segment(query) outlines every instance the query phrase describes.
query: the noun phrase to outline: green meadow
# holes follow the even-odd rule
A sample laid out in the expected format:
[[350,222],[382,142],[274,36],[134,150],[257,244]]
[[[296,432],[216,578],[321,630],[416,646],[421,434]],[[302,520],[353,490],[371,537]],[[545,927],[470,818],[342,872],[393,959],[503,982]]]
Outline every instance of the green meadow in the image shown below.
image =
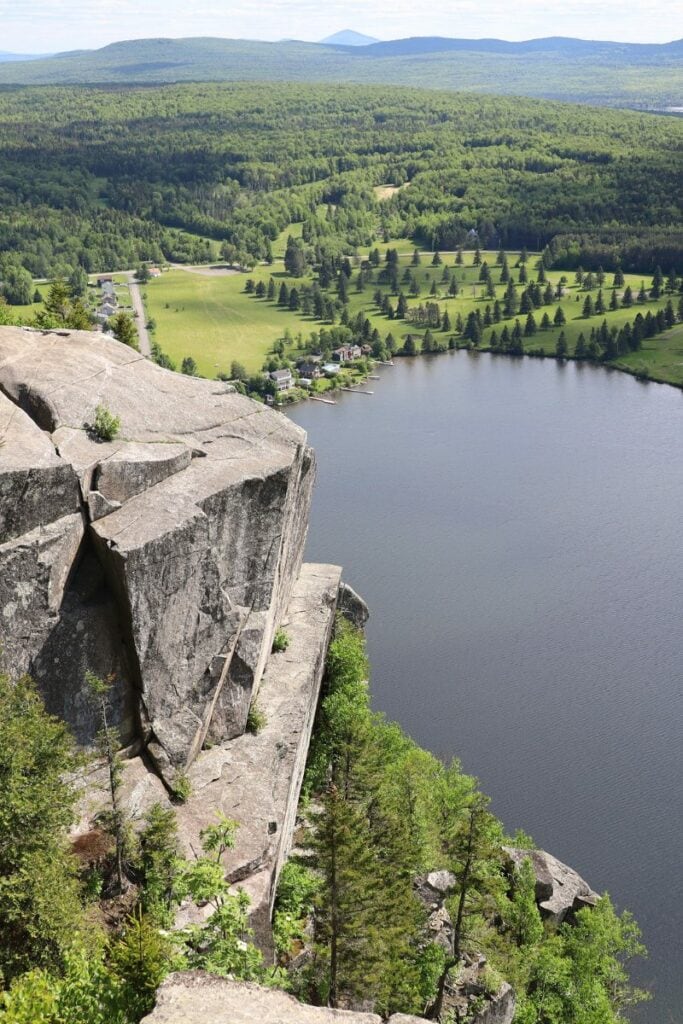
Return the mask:
[[[326,324],[244,291],[247,279],[267,283],[272,276],[278,290],[283,280],[289,286],[313,283],[313,278],[295,279],[286,274],[281,259],[270,265],[263,264],[248,273],[207,275],[183,270],[171,270],[145,286],[147,313],[156,323],[155,339],[169,356],[179,363],[185,356],[193,356],[201,373],[209,377],[228,370],[235,359],[253,373],[261,368],[273,345],[287,330],[294,341],[289,354],[294,354],[298,344]],[[478,309],[483,317],[495,300],[487,296],[471,251],[463,253],[463,265],[456,265],[456,253],[440,253],[442,264],[432,266],[433,253],[422,253],[419,266],[412,266],[412,245],[404,239],[379,247],[383,258],[387,246],[399,250],[399,282],[410,307],[429,302],[437,302],[443,315],[447,310],[454,333],[458,315],[465,322],[469,313]],[[582,317],[584,300],[589,293],[595,303],[599,288],[588,291],[575,283],[573,271],[546,270],[546,282],[556,286],[565,277],[563,298],[534,311],[538,332],[524,339],[525,350],[554,355],[560,330],[564,330],[571,355],[581,332],[588,342],[591,329],[606,320],[609,327],[620,327],[641,312],[658,311],[671,297],[676,308],[679,296],[667,296],[586,318]],[[389,286],[377,283],[379,267],[362,290],[357,290],[357,270],[369,252],[363,249],[353,261],[354,269],[348,288],[348,310],[351,318],[362,312],[383,338],[391,331],[399,349],[410,333],[419,347],[425,329],[386,316],[375,303],[376,291],[388,294],[395,307],[396,299]],[[653,379],[683,385],[683,328],[679,325],[669,332],[645,341],[641,350],[619,359],[614,365],[632,372],[646,372]],[[497,298],[502,303],[505,286],[499,283],[500,267],[496,266],[496,252],[481,252],[481,259],[489,264]],[[619,297],[629,284],[636,297],[643,283],[648,290],[651,280],[640,275],[625,275],[625,284],[616,291]],[[558,305],[562,307],[567,323],[561,328],[540,329],[544,311],[553,320]],[[508,252],[508,264],[520,294],[525,286],[519,284],[518,253]],[[512,328],[514,317],[484,330],[480,348],[487,348],[493,328],[500,334],[505,323]],[[614,274],[607,273],[602,289],[604,304],[609,308]],[[530,254],[526,266],[529,283],[536,280],[538,255]],[[420,295],[408,295],[410,284],[402,280],[407,267],[417,280]],[[458,296],[450,297],[443,268],[457,279]],[[274,244],[274,251],[282,251],[284,235]],[[516,316],[524,328],[526,313]]]

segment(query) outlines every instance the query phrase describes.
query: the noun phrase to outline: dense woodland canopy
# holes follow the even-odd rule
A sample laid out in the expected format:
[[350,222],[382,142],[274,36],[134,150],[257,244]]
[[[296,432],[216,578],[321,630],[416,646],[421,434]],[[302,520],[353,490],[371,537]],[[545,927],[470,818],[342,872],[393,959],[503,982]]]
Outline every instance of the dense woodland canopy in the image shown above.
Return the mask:
[[[381,87],[243,84],[197,84],[146,87],[11,88],[0,91],[0,255],[3,271],[19,263],[35,276],[69,275],[79,266],[90,272],[136,266],[142,260],[198,261],[211,258],[207,238],[227,243],[226,255],[245,264],[269,257],[274,239],[293,222],[303,222],[303,237],[315,254],[338,255],[381,238],[410,237],[425,247],[447,249],[471,243],[475,230],[481,246],[541,249],[550,243],[557,263],[610,266],[620,254],[624,270],[683,264],[681,174],[683,119],[510,98],[451,94]],[[387,182],[403,187],[381,202],[373,189]]]

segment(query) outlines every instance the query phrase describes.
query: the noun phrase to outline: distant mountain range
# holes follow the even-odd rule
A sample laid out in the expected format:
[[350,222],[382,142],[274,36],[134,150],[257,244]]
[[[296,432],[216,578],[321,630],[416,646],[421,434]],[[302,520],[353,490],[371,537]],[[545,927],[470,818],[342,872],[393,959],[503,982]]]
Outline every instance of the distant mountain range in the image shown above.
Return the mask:
[[97,50],[72,51],[45,58],[6,60],[0,64],[0,84],[163,83],[190,81],[299,81],[402,85],[486,93],[499,93],[625,107],[664,109],[683,106],[683,39],[665,44],[631,44],[557,37],[517,42],[427,37],[357,43],[357,33],[341,32],[321,44],[296,41],[266,42],[215,38],[143,39],[114,43]]
[[359,33],[352,30],[342,30],[320,41],[322,45],[335,45],[346,46],[361,47],[380,42],[376,38]]
[[13,52],[0,51],[0,63],[11,62],[16,62],[39,59],[40,57],[44,57],[49,55],[20,54],[12,53]]

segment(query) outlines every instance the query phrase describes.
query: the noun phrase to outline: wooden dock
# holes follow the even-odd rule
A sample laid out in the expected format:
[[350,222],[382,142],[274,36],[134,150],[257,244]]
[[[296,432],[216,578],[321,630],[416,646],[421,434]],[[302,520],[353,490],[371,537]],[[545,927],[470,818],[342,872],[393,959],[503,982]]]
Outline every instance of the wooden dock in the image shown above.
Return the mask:
[[372,395],[375,393],[372,391],[362,391],[357,388],[351,387],[341,387],[340,390],[351,393],[366,395]]
[[310,395],[308,396],[310,400],[320,402],[324,404],[333,405],[337,405],[336,401],[320,397]]

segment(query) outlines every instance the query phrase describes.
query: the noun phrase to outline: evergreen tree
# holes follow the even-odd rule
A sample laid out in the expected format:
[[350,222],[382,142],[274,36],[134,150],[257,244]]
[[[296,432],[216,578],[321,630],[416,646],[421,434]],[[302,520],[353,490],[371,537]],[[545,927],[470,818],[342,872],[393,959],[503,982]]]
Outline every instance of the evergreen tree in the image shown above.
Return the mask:
[[20,973],[39,967],[58,971],[82,918],[75,877],[75,865],[69,850],[66,830],[73,823],[76,794],[69,779],[77,766],[76,753],[65,726],[47,714],[32,682],[26,676],[16,681],[0,674],[0,789],[1,797],[0,834],[0,975],[6,985]]
[[290,235],[287,240],[284,262],[285,269],[290,276],[295,277],[303,277],[306,269],[306,262],[304,253],[300,242]]
[[660,298],[664,282],[663,274],[660,266],[657,266],[653,277],[650,295],[653,299]]
[[112,333],[117,340],[137,350],[139,346],[137,329],[134,320],[129,314],[124,311],[119,311],[107,320],[107,327]]
[[555,354],[558,359],[563,359],[567,358],[568,352],[568,345],[566,339],[565,332],[561,331],[556,344],[556,350]]
[[613,288],[620,288],[624,286],[625,280],[623,272],[621,265],[617,263],[614,276],[613,283]]
[[590,319],[594,314],[594,308],[591,296],[587,293],[583,306],[582,315],[584,319]]
[[[515,871],[513,883],[513,893],[511,904],[510,924],[518,946],[530,946],[538,944],[543,936],[543,926],[537,905],[535,895],[536,879],[531,858],[525,858]],[[560,342],[564,340],[564,331],[558,340],[557,353],[558,358],[566,358],[566,343],[561,347]]]
[[504,299],[503,309],[505,317],[509,318],[515,315],[519,307],[519,303],[516,289],[512,281],[508,281]]

